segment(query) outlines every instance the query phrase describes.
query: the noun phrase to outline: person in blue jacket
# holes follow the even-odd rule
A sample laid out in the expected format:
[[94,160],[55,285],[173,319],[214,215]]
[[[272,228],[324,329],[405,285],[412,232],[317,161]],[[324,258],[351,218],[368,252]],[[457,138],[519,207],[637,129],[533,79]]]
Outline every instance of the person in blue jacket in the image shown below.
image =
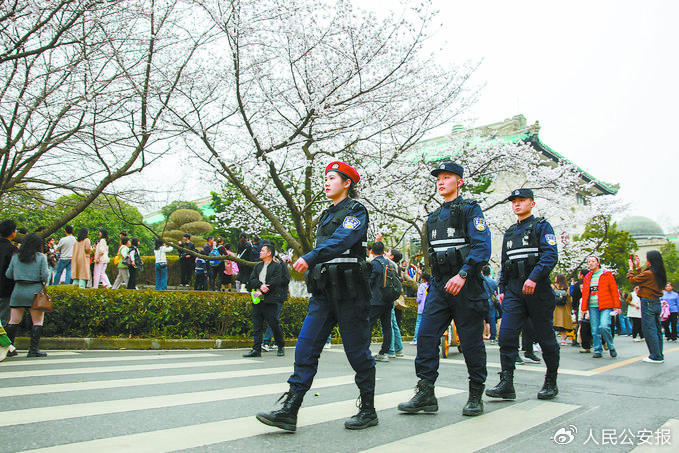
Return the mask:
[[433,386],[438,376],[440,337],[454,319],[469,376],[469,399],[461,412],[468,417],[483,414],[482,396],[487,375],[486,366],[486,353],[483,341],[484,319],[488,312],[488,296],[480,270],[488,263],[491,252],[491,236],[481,208],[475,201],[464,199],[459,193],[463,183],[463,167],[456,163],[448,162],[441,164],[430,173],[437,178],[436,188],[444,201],[441,207],[429,214],[426,226],[432,276],[418,333],[415,366],[416,374],[419,378],[415,396],[409,401],[398,405],[398,409],[406,413],[433,412],[439,410]]
[[307,314],[296,343],[294,371],[288,380],[291,388],[279,399],[284,399],[282,408],[271,412],[259,412],[256,417],[262,423],[289,431],[296,431],[297,414],[305,394],[310,388],[317,371],[319,358],[326,341],[334,326],[338,325],[347,357],[355,373],[355,380],[360,392],[360,403],[359,412],[345,422],[345,429],[362,429],[379,424],[374,405],[375,377],[375,362],[370,351],[371,330],[369,320],[369,295],[368,278],[370,274],[370,266],[366,261],[367,232],[369,220],[366,208],[356,200],[356,187],[361,177],[352,166],[340,161],[329,163],[325,170],[325,194],[333,203],[319,217],[314,249],[297,260],[292,267],[297,271],[305,274],[308,289],[311,294]]
[[500,384],[486,391],[487,396],[512,400],[516,398],[513,382],[513,376],[519,343],[519,334],[528,318],[532,321],[534,334],[542,349],[542,355],[547,369],[544,384],[537,396],[540,399],[552,399],[559,393],[556,382],[559,363],[559,346],[553,330],[553,314],[556,302],[554,292],[551,287],[549,277],[558,260],[558,254],[555,235],[552,227],[545,219],[533,217],[532,210],[535,206],[533,190],[524,188],[514,190],[506,200],[511,201],[513,211],[517,216],[517,222],[508,228],[504,235],[501,260],[502,268],[499,284],[499,298],[503,311],[503,317],[499,335],[501,365]]

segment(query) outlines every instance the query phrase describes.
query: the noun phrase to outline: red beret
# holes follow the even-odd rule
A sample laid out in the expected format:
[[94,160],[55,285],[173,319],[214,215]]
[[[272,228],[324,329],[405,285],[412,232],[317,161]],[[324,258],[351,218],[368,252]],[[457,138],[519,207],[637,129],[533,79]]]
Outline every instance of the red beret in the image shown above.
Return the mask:
[[352,180],[356,185],[360,180],[360,176],[356,169],[342,161],[335,161],[330,163],[326,166],[325,173],[326,174],[330,171],[335,171],[344,175]]

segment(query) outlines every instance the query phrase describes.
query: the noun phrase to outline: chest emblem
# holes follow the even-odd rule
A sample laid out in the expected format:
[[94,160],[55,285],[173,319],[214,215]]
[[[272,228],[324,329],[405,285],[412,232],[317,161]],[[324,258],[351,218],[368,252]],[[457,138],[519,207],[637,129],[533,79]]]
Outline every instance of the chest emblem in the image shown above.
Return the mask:
[[554,234],[546,234],[545,237],[546,242],[550,245],[556,245],[556,239]]
[[473,219],[473,221],[474,227],[479,231],[485,231],[487,227],[486,223],[484,218],[480,217],[477,217]]
[[352,230],[358,228],[360,225],[360,221],[358,218],[351,216],[347,216],[344,220],[342,225],[345,229],[349,229]]
[[506,244],[507,249],[510,249],[511,250],[513,246],[513,242],[514,241],[511,240],[507,241],[507,246]]
[[436,239],[437,235],[437,231],[435,228],[432,232],[432,238],[435,239]]
[[456,235],[456,230],[453,228],[447,228],[447,236],[450,237],[455,237]]

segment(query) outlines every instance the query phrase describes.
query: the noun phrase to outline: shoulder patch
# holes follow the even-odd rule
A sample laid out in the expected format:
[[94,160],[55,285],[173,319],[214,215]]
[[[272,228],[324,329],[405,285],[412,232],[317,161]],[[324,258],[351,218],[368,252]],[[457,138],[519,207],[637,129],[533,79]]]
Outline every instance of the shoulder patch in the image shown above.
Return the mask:
[[545,238],[546,242],[550,245],[556,245],[556,239],[554,234],[545,234]]
[[487,227],[485,220],[483,217],[475,217],[473,220],[474,227],[479,231],[484,231]]
[[358,228],[360,225],[360,221],[358,218],[351,216],[346,216],[344,220],[342,225],[344,228],[352,230]]

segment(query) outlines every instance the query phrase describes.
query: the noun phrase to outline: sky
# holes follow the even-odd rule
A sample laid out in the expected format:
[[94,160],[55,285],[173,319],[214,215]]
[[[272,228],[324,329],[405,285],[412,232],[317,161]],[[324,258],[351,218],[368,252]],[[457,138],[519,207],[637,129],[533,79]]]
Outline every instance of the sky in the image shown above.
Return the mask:
[[518,114],[524,114],[529,124],[539,121],[541,126],[540,137],[543,142],[601,180],[621,186],[619,196],[628,203],[628,211],[619,215],[643,215],[655,220],[668,232],[679,225],[679,181],[678,148],[673,136],[678,129],[679,84],[679,32],[675,22],[679,14],[679,3],[667,1],[583,1],[565,2],[523,1],[437,1],[433,2],[439,10],[442,27],[434,39],[445,47],[441,53],[441,63],[484,59],[473,80],[476,84],[484,84],[479,100],[470,113],[472,123],[464,126],[477,126],[504,120]]
[[[657,221],[667,232],[679,230],[679,215],[677,147],[673,134],[679,129],[679,91],[676,86],[679,81],[679,29],[674,22],[679,15],[679,3],[670,1],[582,1],[560,2],[530,1],[456,1],[434,0],[434,6],[440,10],[439,20],[441,27],[430,42],[441,64],[455,64],[470,60],[483,62],[471,82],[483,87],[478,101],[468,113],[464,126],[471,127],[497,122],[522,113],[530,125],[538,120],[541,126],[540,137],[543,142],[602,181],[621,186],[619,195],[628,205],[627,211],[620,213],[618,220],[628,215],[642,215]],[[189,195],[204,196],[216,188],[205,188],[198,194],[189,179],[174,186],[171,192],[164,191],[162,203]],[[161,173],[153,166],[146,177],[163,185],[170,170],[172,159]],[[393,7],[394,1],[373,1],[369,8]]]

